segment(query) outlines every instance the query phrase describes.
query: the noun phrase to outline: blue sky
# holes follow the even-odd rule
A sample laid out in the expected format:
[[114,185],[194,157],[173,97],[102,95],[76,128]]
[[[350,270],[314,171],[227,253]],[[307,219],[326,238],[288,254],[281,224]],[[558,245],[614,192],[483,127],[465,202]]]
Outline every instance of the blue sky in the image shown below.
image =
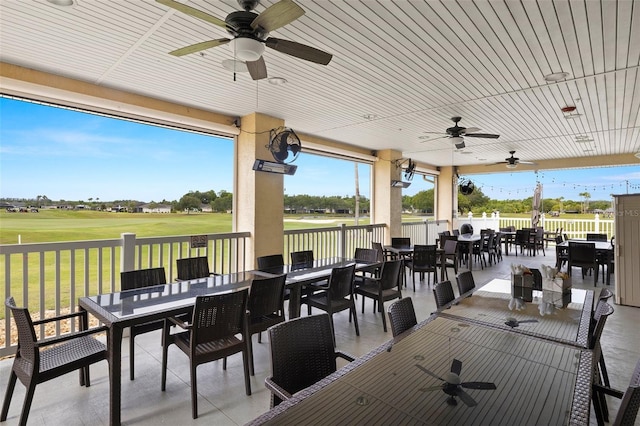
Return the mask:
[[[34,198],[38,195],[45,195],[52,200],[85,201],[99,199],[105,201],[128,199],[143,201],[176,200],[189,191],[232,190],[233,144],[231,140],[157,127],[4,98],[0,98],[0,198]],[[562,197],[579,201],[581,192],[590,192],[592,200],[610,199],[610,194],[625,193],[628,180],[630,192],[640,192],[640,162],[637,166],[535,173],[527,172],[467,176],[488,196],[498,199],[525,198],[532,195],[537,179],[544,184],[544,198]],[[298,166],[297,175],[285,178],[285,193],[289,195],[301,194],[350,196],[354,194],[354,167],[352,162],[303,154],[294,162]],[[359,164],[360,194],[369,197],[370,166]],[[415,176],[411,186],[402,193],[409,196],[432,187],[419,176]]]

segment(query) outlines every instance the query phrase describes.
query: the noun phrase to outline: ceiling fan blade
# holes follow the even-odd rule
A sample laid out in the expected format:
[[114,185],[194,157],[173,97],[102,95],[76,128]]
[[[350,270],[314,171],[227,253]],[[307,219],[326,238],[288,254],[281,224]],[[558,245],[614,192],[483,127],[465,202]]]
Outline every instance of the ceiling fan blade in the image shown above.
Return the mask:
[[305,14],[305,11],[298,5],[291,0],[280,0],[280,1],[272,5],[261,13],[251,22],[251,26],[254,30],[259,27],[268,32],[273,31],[292,22]]
[[499,161],[501,162],[497,162],[486,164],[486,166],[500,165],[503,164],[509,164],[509,162],[505,161]]
[[327,65],[332,59],[332,55],[321,50],[295,42],[271,37],[270,37],[265,41],[265,45],[277,51],[305,60],[323,65]]
[[172,56],[182,56],[215,47],[229,43],[232,40],[224,38],[225,39],[220,39],[207,41],[198,43],[191,45],[169,52]]
[[457,393],[457,395],[468,407],[472,407],[477,405],[477,402],[468,394],[463,390],[459,389]]
[[469,128],[465,128],[465,130],[460,134],[466,134],[464,135],[471,133],[477,132],[481,130],[480,128],[474,127],[467,127]]
[[226,24],[225,21],[207,13],[186,5],[173,0],[155,0],[164,5],[189,15],[200,19],[221,27],[226,28]]
[[465,137],[469,137],[486,138],[496,139],[499,138],[500,135],[495,134],[477,133],[464,133]]
[[258,60],[250,62],[246,62],[247,67],[250,74],[253,80],[259,80],[267,78],[267,71],[265,62],[262,56]]
[[452,361],[451,368],[451,372],[459,376],[461,372],[462,367],[462,363],[460,360],[454,359]]
[[415,364],[416,367],[420,369],[424,372],[431,376],[444,382],[446,382],[446,380],[440,377],[434,373],[418,364]]
[[518,161],[518,164],[524,164],[533,165],[537,164],[535,162],[525,161]]
[[460,386],[470,389],[492,390],[498,389],[494,383],[486,382],[465,382],[460,384],[462,385]]

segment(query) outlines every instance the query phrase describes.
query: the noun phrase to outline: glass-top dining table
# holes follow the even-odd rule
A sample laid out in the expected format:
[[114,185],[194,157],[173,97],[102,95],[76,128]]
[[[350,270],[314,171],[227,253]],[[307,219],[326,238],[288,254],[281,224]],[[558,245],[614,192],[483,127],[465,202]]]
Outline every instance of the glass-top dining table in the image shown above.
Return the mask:
[[436,313],[423,322],[365,356],[350,363],[325,379],[306,389],[254,420],[249,425],[349,424],[412,425],[436,424],[459,425],[589,425],[590,394],[593,359],[589,350],[548,340],[506,331],[462,318],[452,318]]
[[121,344],[124,328],[177,315],[187,314],[191,312],[197,296],[216,294],[233,291],[249,287],[253,281],[287,273],[286,288],[290,289],[289,312],[291,318],[299,316],[301,287],[308,284],[328,279],[333,268],[356,264],[356,270],[370,270],[380,264],[341,258],[319,259],[302,268],[294,270],[288,265],[274,269],[259,271],[258,270],[220,275],[141,288],[132,290],[78,298],[80,309],[88,312],[108,327],[107,359],[109,363],[110,397],[109,395],[110,415],[109,424],[114,425],[121,425]]

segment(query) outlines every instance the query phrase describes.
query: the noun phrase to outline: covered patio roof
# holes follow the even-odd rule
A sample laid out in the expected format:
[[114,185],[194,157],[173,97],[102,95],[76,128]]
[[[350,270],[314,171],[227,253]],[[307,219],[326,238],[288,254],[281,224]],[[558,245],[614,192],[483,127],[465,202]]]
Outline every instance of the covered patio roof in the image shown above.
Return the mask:
[[[151,0],[133,2],[76,0],[72,6],[56,6],[46,0],[0,1],[0,6],[0,82],[2,93],[55,102],[227,134],[238,133],[234,120],[255,112],[279,118],[309,141],[356,149],[364,154],[390,149],[427,166],[444,167],[457,166],[462,173],[505,171],[505,165],[486,166],[505,159],[513,149],[518,158],[538,164],[517,166],[519,170],[640,164],[640,99],[640,7],[634,1],[436,1],[414,2],[397,0],[361,1],[298,0],[306,14],[273,32],[269,36],[298,42],[334,54],[329,65],[319,65],[267,48],[263,54],[269,78],[283,77],[288,83],[276,85],[272,79],[253,81],[247,72],[235,75],[221,66],[222,61],[235,58],[232,43],[177,58],[167,52],[199,42],[231,36],[222,28]],[[453,125],[452,116],[463,117],[459,124],[483,133],[500,134],[498,139],[465,137],[466,148],[457,151],[448,137],[436,139]],[[221,19],[240,8],[236,0],[191,0],[187,4]],[[276,1],[264,0],[254,10],[259,14]],[[565,79],[546,81],[545,76],[566,71]]]

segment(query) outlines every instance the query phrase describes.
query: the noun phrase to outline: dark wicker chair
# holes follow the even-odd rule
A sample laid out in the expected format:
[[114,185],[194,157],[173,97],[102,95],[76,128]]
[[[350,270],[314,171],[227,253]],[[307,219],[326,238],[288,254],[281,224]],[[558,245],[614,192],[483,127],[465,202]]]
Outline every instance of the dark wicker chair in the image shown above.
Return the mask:
[[610,386],[610,384],[603,353],[600,347],[600,339],[607,319],[614,311],[613,307],[606,302],[607,298],[599,298],[598,302],[591,318],[591,331],[589,337],[589,348],[593,350],[597,348],[600,354],[599,358],[595,360],[598,366],[597,370],[602,378],[602,382],[607,386]]
[[[379,253],[377,249],[355,248],[354,259],[369,263],[375,263],[379,261]],[[379,271],[379,267],[372,267],[371,269],[365,270],[355,274],[355,284],[357,285],[362,282],[363,278],[368,275],[371,276],[376,276]]]
[[555,236],[556,250],[556,267],[559,272],[564,264],[568,263],[569,256],[568,255],[568,247],[558,246],[564,241],[562,236]]
[[[271,255],[260,256],[257,259],[258,270],[269,272],[275,274],[281,274],[285,273],[284,259],[282,254],[275,254]],[[284,293],[284,300],[290,300],[290,289],[285,288]]]
[[587,233],[586,236],[586,240],[589,241],[596,241],[605,242],[609,240],[607,236],[607,234],[593,233]]
[[397,248],[403,248],[410,247],[411,245],[411,239],[407,237],[394,237],[391,239],[391,243],[392,247]]
[[[248,289],[243,289],[238,291],[207,296],[197,296],[191,322],[187,324],[178,318],[172,317],[166,318],[163,332],[163,345],[161,390],[165,392],[168,349],[170,345],[174,344],[189,357],[190,368],[192,410],[192,416],[195,420],[198,416],[197,405],[197,389],[196,370],[198,365],[220,359],[224,359],[222,368],[226,370],[226,357],[242,351],[243,358],[246,394],[251,395],[248,346],[248,314],[247,309]],[[170,334],[171,324],[177,325],[187,331]],[[241,334],[241,338],[236,337]]]
[[[612,389],[608,386],[603,386],[598,383],[594,383],[593,387],[594,399],[594,403],[603,399],[605,394],[618,398],[622,400],[618,411],[616,417],[613,422],[613,426],[631,426],[635,425],[638,412],[640,408],[640,359],[637,363],[631,378],[629,385],[624,393],[618,390]],[[597,418],[598,422],[603,421],[608,421],[608,418]],[[599,408],[596,408],[596,414]]]
[[270,327],[286,320],[284,308],[284,290],[286,278],[286,274],[270,278],[257,280],[253,280],[250,289],[248,301],[249,321],[249,332],[247,341],[249,350],[250,362],[250,371],[251,375],[255,375],[254,366],[252,339],[252,335],[258,333],[258,342],[261,343],[261,332],[266,330]]
[[57,337],[37,340],[34,326],[51,322],[67,320],[77,317],[82,321],[83,327],[88,327],[86,313],[78,312],[42,320],[32,321],[28,309],[16,306],[13,297],[6,298],[5,306],[11,311],[17,328],[18,336],[17,352],[14,360],[6,390],[0,421],[4,422],[7,417],[15,385],[18,378],[26,388],[26,392],[19,424],[26,425],[36,385],[76,370],[80,370],[80,385],[90,386],[89,365],[106,359],[107,349],[105,345],[90,335],[106,331],[106,327],[94,328],[89,330],[65,334]]
[[291,260],[291,271],[302,269],[312,268],[314,265],[314,256],[313,251],[309,250],[304,251],[290,252]]
[[530,229],[521,229],[515,231],[516,233],[512,244],[516,246],[515,251],[516,257],[518,253],[518,246],[520,249],[521,255],[526,248],[531,256],[532,252],[532,246],[530,240]]
[[311,315],[311,307],[325,311],[330,315],[331,321],[331,327],[334,331],[333,313],[349,309],[349,323],[353,317],[356,333],[359,337],[359,328],[356,314],[354,298],[354,288],[355,264],[349,266],[333,268],[328,282],[327,286],[316,286],[315,288],[321,291],[311,294],[309,294],[302,298],[301,303],[308,305],[308,314]]
[[288,399],[294,394],[312,385],[337,370],[336,358],[340,357],[349,361],[353,361],[354,357],[346,353],[335,350],[329,315],[323,314],[301,317],[277,325],[268,329],[271,349],[271,376],[265,379],[265,385],[272,392],[271,407],[277,406],[281,402]]
[[444,244],[443,248],[444,252],[444,263],[442,263],[440,256],[437,256],[437,266],[445,271],[446,276],[448,279],[448,269],[453,267],[454,274],[458,274],[458,246],[457,237],[453,236],[445,236]]
[[472,290],[476,288],[475,281],[473,275],[471,271],[464,271],[457,275],[456,278],[457,286],[459,291],[459,295],[463,295],[465,293]]
[[388,309],[388,313],[392,332],[392,335],[395,337],[416,325],[417,321],[411,297],[405,297],[391,304]]
[[433,274],[433,283],[437,282],[437,273],[438,257],[436,253],[437,247],[434,245],[415,245],[414,248],[412,258],[405,260],[405,266],[409,267],[411,272],[413,283],[413,289],[415,293],[415,274],[420,272],[421,279],[426,272],[427,276],[427,283],[431,282],[429,274]]
[[597,261],[597,253],[595,247],[595,243],[591,243],[573,242],[569,241],[568,258],[568,273],[571,277],[573,267],[578,267],[582,268],[582,276],[584,280],[586,270],[593,270],[594,280],[594,286],[597,285],[599,268]]
[[177,268],[177,280],[188,280],[208,277],[215,274],[210,272],[208,261],[207,257],[195,257],[191,258],[185,258],[176,260]]
[[379,278],[366,278],[363,284],[359,286],[355,289],[355,293],[364,296],[362,302],[362,312],[364,313],[365,298],[371,298],[374,302],[374,313],[377,307],[382,314],[383,326],[384,331],[387,332],[386,320],[383,307],[385,301],[402,298],[399,276],[403,261],[401,260],[388,261],[383,264]]
[[372,248],[377,251],[378,256],[377,259],[379,262],[383,262],[387,260],[392,260],[392,254],[385,250],[382,244],[378,242],[372,242]]
[[[131,271],[121,272],[121,290],[130,290],[161,285],[167,282],[164,267],[158,267]],[[130,327],[129,352],[130,376],[130,380],[134,380],[134,360],[135,338],[136,336],[163,328],[164,320],[158,320]]]
[[436,303],[438,310],[455,299],[455,296],[452,285],[450,281],[443,281],[434,285],[433,291]]

